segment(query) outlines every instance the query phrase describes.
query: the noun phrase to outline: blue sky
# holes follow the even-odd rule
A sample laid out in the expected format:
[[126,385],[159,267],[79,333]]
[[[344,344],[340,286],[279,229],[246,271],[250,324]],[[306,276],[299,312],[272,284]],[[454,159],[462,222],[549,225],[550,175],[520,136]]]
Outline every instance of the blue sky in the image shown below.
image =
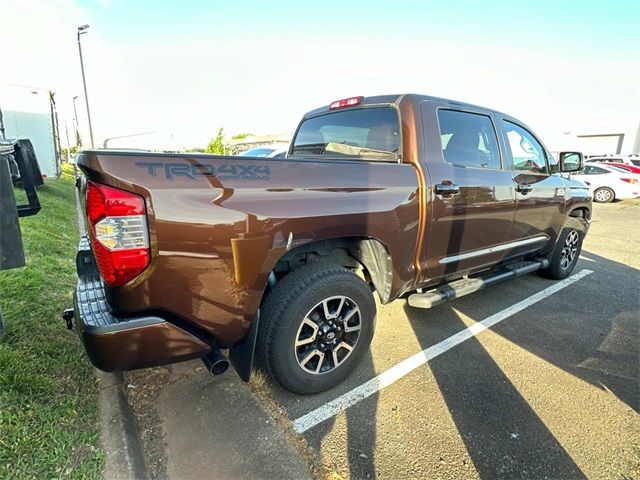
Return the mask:
[[45,87],[57,91],[61,116],[70,116],[71,96],[82,94],[75,39],[75,26],[85,23],[92,25],[83,42],[94,126],[97,138],[154,130],[171,135],[179,147],[203,144],[221,125],[228,132],[274,133],[292,131],[302,112],[345,96],[409,91],[453,98],[497,108],[521,118],[545,137],[558,138],[562,131],[597,132],[634,128],[640,119],[640,1],[369,1],[269,2],[74,0],[26,1],[6,0],[13,29],[0,34],[0,43],[12,45],[23,66],[15,71],[0,73],[0,81]]
[[500,46],[506,41],[527,49],[533,47],[554,50],[561,45],[574,55],[589,56],[588,49],[595,49],[594,54],[637,55],[639,42],[637,32],[640,27],[640,2],[632,0],[604,1],[548,1],[517,1],[512,0],[484,1],[463,0],[415,1],[288,1],[195,1],[173,2],[146,0],[131,1],[119,0],[105,0],[101,2],[81,2],[100,22],[108,39],[119,43],[128,39],[143,41],[182,38],[186,33],[197,36],[223,34],[232,38],[240,37],[259,39],[287,38],[318,39],[328,35],[350,39],[363,35],[382,41],[390,36],[402,39],[428,39],[446,36],[456,41],[482,42],[488,45]]

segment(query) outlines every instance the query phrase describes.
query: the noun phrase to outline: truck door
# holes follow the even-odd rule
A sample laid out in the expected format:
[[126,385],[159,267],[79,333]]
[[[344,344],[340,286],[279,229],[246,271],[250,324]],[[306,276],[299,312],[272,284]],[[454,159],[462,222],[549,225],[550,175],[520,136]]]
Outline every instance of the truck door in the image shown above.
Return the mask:
[[513,257],[540,250],[546,251],[556,241],[564,221],[565,199],[565,184],[557,169],[557,163],[547,152],[542,144],[529,129],[512,118],[501,116],[499,120],[499,128],[505,145],[506,157],[511,169],[516,192],[516,210],[513,225],[507,241],[513,245],[504,258]]
[[505,243],[511,229],[515,207],[515,195],[512,173],[504,164],[494,120],[491,112],[453,103],[426,101],[420,104],[425,134],[426,168],[428,172],[427,212],[429,228],[424,245],[422,283],[434,283],[440,279],[486,268],[500,261],[505,253]]

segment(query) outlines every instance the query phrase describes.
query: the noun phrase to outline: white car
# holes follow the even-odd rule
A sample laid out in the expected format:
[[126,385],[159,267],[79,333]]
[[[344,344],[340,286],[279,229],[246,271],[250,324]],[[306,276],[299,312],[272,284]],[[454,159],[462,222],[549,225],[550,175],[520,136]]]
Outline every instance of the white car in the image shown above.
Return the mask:
[[629,172],[618,167],[600,163],[596,164],[587,164],[582,172],[571,176],[586,183],[594,197],[594,201],[600,203],[607,203],[617,199],[622,199],[635,198],[640,196],[640,175]]
[[640,157],[636,155],[624,156],[617,155],[617,156],[610,155],[606,156],[596,156],[590,157],[584,161],[587,163],[621,163],[633,166],[637,166],[640,167]]
[[240,156],[261,157],[278,158],[282,158],[286,156],[288,148],[283,148],[279,146],[264,146],[262,147],[255,147],[238,154]]

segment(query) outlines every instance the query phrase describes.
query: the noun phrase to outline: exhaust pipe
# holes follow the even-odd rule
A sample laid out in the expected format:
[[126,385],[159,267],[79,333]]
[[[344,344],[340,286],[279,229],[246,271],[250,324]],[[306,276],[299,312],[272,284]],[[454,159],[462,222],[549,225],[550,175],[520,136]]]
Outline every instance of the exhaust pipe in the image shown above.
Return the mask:
[[229,361],[222,353],[219,349],[213,349],[211,353],[201,358],[206,367],[209,373],[213,375],[219,375],[225,373],[229,366]]

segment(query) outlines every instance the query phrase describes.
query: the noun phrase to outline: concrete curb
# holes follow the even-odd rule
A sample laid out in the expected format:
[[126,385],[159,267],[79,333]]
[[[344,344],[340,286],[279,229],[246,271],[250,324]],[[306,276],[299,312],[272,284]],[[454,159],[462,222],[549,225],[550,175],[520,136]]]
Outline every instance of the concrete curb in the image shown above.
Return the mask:
[[[123,387],[123,375],[104,372],[94,368],[94,374],[99,381],[98,401],[100,416],[100,441],[105,452],[105,467],[102,473],[103,478],[111,480],[146,480],[150,478],[144,459],[144,451],[133,412],[127,400]],[[77,189],[75,189],[77,216],[79,232],[82,236],[86,231],[85,224]]]
[[150,479],[144,459],[144,453],[139,433],[133,412],[127,400],[123,387],[122,375],[118,374],[107,373],[94,369],[94,373],[100,382],[98,399],[99,403],[101,427],[100,431],[101,443],[106,455],[105,467],[103,473],[103,478],[113,480]]

